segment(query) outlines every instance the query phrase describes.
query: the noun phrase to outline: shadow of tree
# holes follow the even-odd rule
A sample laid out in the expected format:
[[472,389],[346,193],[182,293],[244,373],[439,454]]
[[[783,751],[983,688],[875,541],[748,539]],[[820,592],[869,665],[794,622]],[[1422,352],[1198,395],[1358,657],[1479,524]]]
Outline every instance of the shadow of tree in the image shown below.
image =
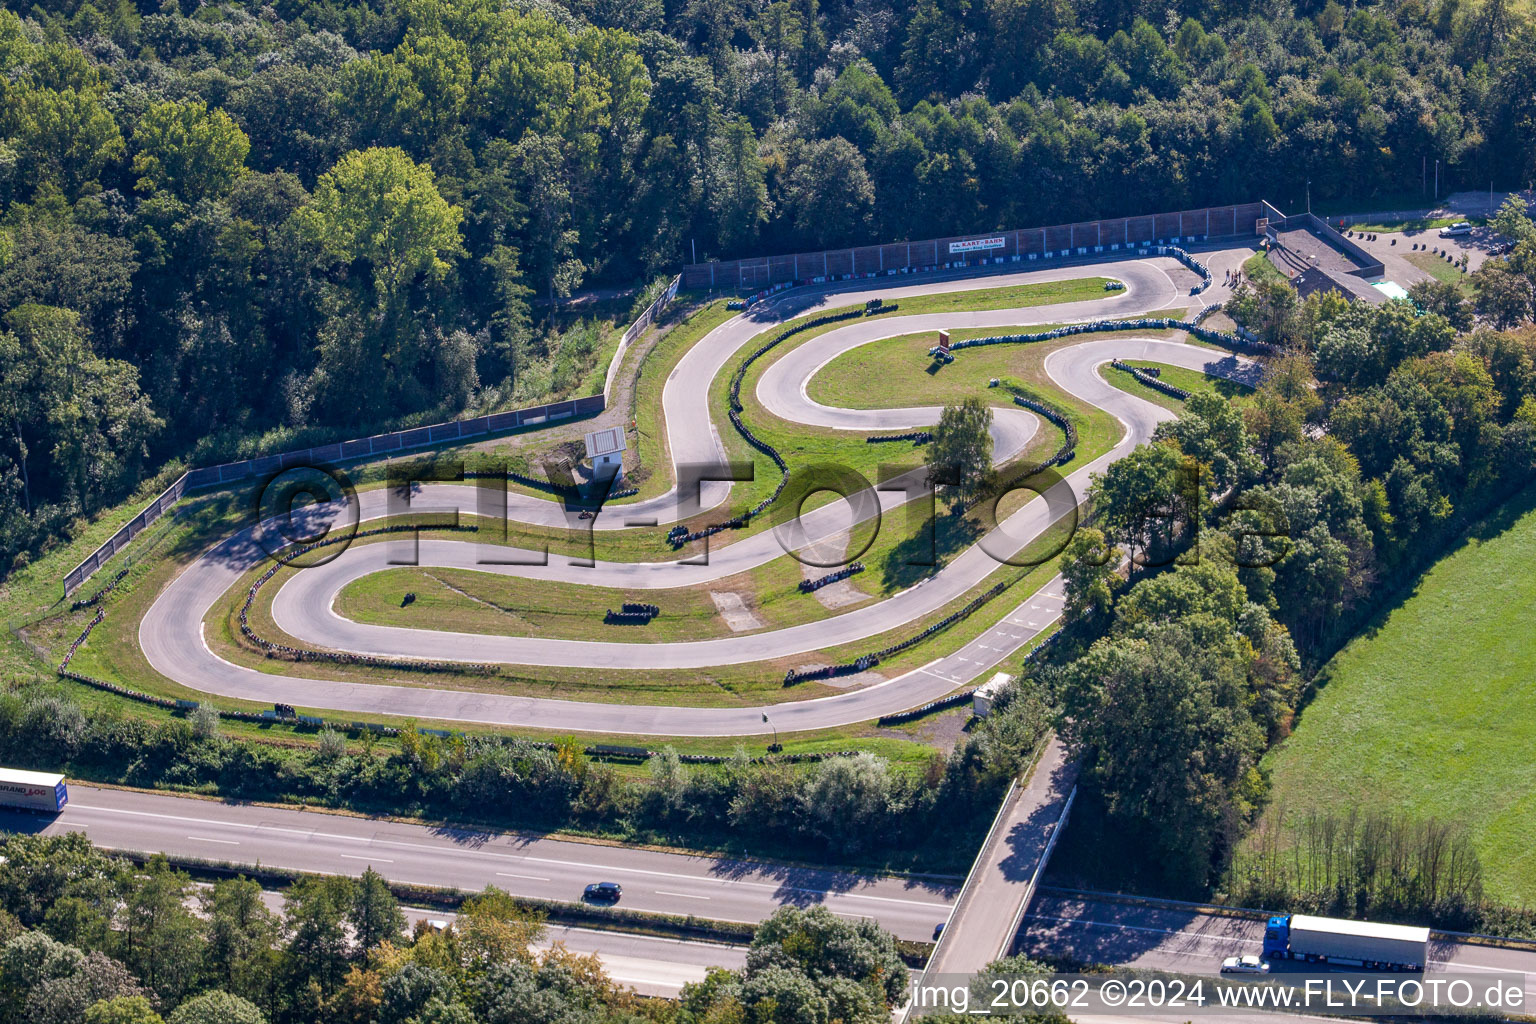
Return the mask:
[[971,546],[981,537],[980,525],[968,518],[947,513],[939,513],[929,517],[915,532],[905,537],[886,554],[880,565],[882,584],[888,592],[909,587],[934,574],[953,557]]

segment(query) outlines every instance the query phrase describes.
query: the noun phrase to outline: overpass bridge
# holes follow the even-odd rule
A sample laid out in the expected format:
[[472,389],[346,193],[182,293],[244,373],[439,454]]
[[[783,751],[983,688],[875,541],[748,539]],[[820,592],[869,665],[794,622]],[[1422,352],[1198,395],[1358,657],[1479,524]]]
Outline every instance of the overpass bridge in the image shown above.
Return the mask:
[[1053,736],[1028,776],[1012,785],[1000,808],[924,970],[921,983],[929,983],[941,975],[972,975],[993,961],[1011,953],[1026,909],[1030,904],[1076,794],[1077,767],[1058,738]]

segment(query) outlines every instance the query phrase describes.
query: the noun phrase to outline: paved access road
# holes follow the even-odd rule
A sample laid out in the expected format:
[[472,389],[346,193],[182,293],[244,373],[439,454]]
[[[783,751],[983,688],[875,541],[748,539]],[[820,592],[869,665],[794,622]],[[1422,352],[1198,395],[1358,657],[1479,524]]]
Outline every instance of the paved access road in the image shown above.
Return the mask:
[[[348,582],[387,566],[394,544],[356,546],[325,566],[300,573],[274,599],[273,615],[284,631],[319,647],[370,654],[534,666],[684,668],[751,662],[815,651],[875,635],[939,610],[999,570],[999,558],[1014,554],[1077,504],[1094,474],[1147,439],[1167,410],[1109,386],[1097,374],[1098,366],[1114,357],[1147,358],[1252,380],[1258,370],[1247,361],[1191,345],[1126,337],[1092,339],[1057,350],[1045,369],[1064,389],[1114,414],[1127,429],[1113,451],[1076,470],[1042,499],[1031,501],[933,577],[888,599],[788,629],[690,643],[644,644],[449,633],[350,622],[333,613],[334,595]],[[140,643],[150,664],[163,675],[192,689],[248,700],[482,723],[644,735],[745,735],[836,727],[934,700],[1027,643],[1048,626],[1059,606],[1059,581],[1025,600],[979,641],[924,668],[864,689],[819,699],[752,708],[633,706],[318,680],[241,668],[213,654],[200,635],[201,621],[241,575],[265,556],[249,530],[209,550],[165,589],[141,622]],[[996,327],[1158,307],[1182,299],[1162,261],[1135,260],[1107,265],[881,289],[881,295],[943,291],[1106,272],[1131,281],[1126,295],[1052,307],[869,318],[835,329],[775,364],[759,385],[758,395],[775,413],[807,423],[835,413],[805,397],[805,382],[827,358],[883,337],[941,327]],[[422,542],[420,564],[621,587],[671,587],[707,583],[780,557],[785,549],[772,531],[715,547],[706,566],[666,562],[574,564],[556,557],[546,565],[485,565],[480,544],[446,541]],[[768,322],[818,303],[858,301],[866,293],[843,291],[836,296],[795,296],[781,308],[735,317],[691,349],[663,391],[674,460],[719,455],[702,381],[712,379]],[[873,501],[829,505],[808,515],[797,542],[813,542],[873,513]],[[476,508],[473,488],[428,484],[413,502],[420,508]],[[364,492],[360,514],[365,520],[386,514],[384,492]],[[902,410],[899,425],[922,426],[936,411]],[[883,492],[879,500],[889,510],[906,497],[900,492]],[[553,504],[535,501],[544,515]]]
[[438,827],[337,814],[70,785],[70,803],[57,819],[0,810],[0,831],[85,832],[98,847],[133,852],[153,852],[239,864],[261,864],[309,872],[359,875],[370,866],[394,882],[476,891],[492,885],[519,896],[564,901],[579,901],[587,883],[616,881],[625,889],[620,906],[630,909],[755,924],[782,906],[823,906],[848,918],[872,917],[902,938],[927,939],[948,913],[957,885],[948,881],[921,881],[868,875],[831,868],[798,867],[495,832],[459,826]]
[[[1217,973],[1224,957],[1261,952],[1264,922],[1255,918],[1219,916],[1195,909],[1117,902],[1070,896],[1050,891],[1038,895],[1025,917],[1020,946],[1024,953],[1062,957],[1087,963],[1104,963],[1203,974]],[[1435,940],[1430,946],[1431,971],[1523,976],[1531,1005],[1536,1005],[1536,951]]]

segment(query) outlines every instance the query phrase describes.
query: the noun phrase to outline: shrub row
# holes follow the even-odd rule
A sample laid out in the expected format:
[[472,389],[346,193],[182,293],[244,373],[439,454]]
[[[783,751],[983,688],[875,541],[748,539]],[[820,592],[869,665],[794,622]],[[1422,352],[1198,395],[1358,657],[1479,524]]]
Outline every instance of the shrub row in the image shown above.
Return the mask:
[[934,438],[931,430],[920,430],[897,434],[866,436],[866,443],[902,442],[908,441],[918,444],[929,443]]
[[798,585],[801,593],[813,593],[823,587],[850,577],[855,574],[864,571],[866,566],[861,562],[856,561],[846,566],[813,580],[802,579]]
[[1190,396],[1191,392],[1161,380],[1157,373],[1137,367],[1117,359],[1110,362],[1113,367],[1128,373],[1133,376],[1136,380],[1146,386],[1180,400],[1187,400]]

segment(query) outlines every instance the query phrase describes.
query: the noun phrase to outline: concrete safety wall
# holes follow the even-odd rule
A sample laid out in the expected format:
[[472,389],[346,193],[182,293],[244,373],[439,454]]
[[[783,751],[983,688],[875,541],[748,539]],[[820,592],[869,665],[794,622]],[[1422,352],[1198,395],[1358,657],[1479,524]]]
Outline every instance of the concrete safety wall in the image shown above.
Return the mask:
[[752,292],[778,284],[868,278],[940,269],[1102,254],[1154,244],[1199,242],[1211,239],[1254,236],[1258,219],[1271,215],[1273,208],[1262,202],[1242,204],[914,241],[689,265],[681,273],[682,287]]

